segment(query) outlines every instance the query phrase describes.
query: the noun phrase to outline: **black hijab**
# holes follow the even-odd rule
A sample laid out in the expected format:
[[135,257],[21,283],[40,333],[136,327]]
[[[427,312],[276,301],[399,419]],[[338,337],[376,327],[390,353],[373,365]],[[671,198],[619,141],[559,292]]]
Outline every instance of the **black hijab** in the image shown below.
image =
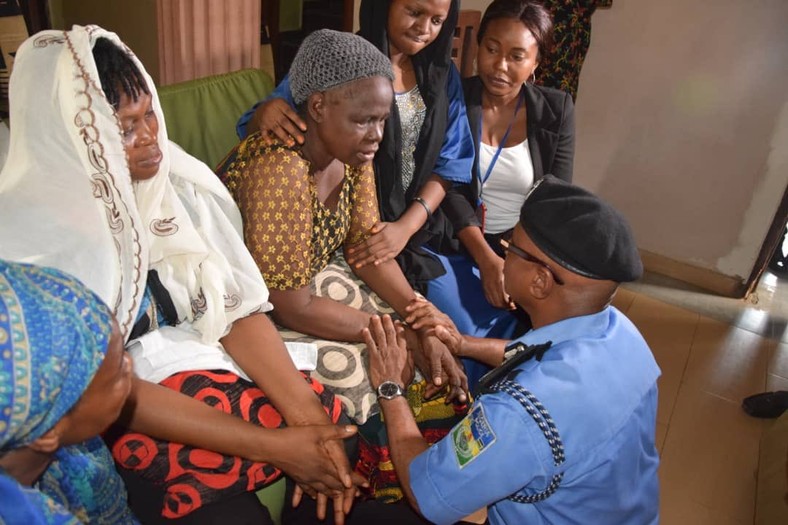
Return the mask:
[[[374,164],[380,213],[383,221],[392,222],[397,220],[408,207],[432,172],[441,150],[447,130],[449,103],[447,89],[449,74],[452,66],[451,55],[452,41],[459,14],[459,0],[452,0],[447,17],[436,39],[417,54],[411,57],[419,90],[426,107],[426,113],[414,154],[415,167],[411,187],[406,191],[401,180],[402,158],[401,125],[395,101],[392,106],[391,116],[386,123],[382,142],[374,160]],[[448,222],[439,210],[435,210],[432,219],[413,237],[397,260],[411,284],[423,283],[446,272],[441,263],[418,248],[425,243],[446,238],[446,229]],[[359,34],[389,57],[388,16],[391,0],[362,0],[359,13],[360,29]],[[440,247],[433,242],[435,248]]]

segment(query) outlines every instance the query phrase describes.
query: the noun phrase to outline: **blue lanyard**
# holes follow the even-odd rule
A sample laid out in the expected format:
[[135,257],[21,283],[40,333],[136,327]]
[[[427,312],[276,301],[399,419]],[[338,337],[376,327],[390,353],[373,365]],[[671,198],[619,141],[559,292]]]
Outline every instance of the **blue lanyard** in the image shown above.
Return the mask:
[[[479,155],[476,160],[477,166],[477,172],[479,173],[480,181],[479,195],[477,201],[477,206],[482,206],[482,198],[483,186],[489,178],[498,159],[506,143],[524,99],[524,90],[521,90],[515,110],[509,125],[501,141],[500,141],[496,151],[483,177],[481,176],[481,172],[479,164]],[[482,139],[481,141],[482,127],[482,117],[479,121],[477,133],[479,143],[481,151]]]

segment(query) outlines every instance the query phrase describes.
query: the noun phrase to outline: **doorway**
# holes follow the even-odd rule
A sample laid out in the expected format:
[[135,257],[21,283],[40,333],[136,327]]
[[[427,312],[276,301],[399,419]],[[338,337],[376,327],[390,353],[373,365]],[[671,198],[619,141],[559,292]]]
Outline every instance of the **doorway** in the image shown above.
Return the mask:
[[[746,298],[755,291],[771,260],[778,249],[783,250],[783,245],[787,244],[784,248],[788,249],[788,243],[784,243],[785,237],[786,225],[788,222],[788,188],[786,188],[782,197],[781,201],[755,263],[753,270],[744,285],[744,293],[742,298]],[[788,293],[788,287],[786,287],[786,293]]]

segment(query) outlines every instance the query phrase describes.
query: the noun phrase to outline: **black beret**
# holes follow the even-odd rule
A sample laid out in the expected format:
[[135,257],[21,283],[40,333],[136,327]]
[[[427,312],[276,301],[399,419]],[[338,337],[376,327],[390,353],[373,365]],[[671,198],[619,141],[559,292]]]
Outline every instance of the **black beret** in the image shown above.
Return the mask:
[[536,246],[554,261],[568,270],[589,278],[619,282],[627,282],[639,279],[643,271],[642,264],[632,232],[625,218],[609,204],[583,188],[565,182],[547,174],[533,188],[527,197],[521,211],[520,224]]

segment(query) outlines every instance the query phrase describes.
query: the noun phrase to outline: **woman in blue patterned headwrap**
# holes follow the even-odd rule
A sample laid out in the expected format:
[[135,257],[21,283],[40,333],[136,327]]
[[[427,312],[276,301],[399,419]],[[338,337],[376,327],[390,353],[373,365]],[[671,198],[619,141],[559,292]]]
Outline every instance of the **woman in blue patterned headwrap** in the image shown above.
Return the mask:
[[131,362],[122,345],[122,337],[108,308],[78,281],[56,270],[0,261],[0,523],[102,523],[113,524],[136,523],[127,506],[125,489],[116,471],[108,450],[97,435],[117,418],[131,388]]

